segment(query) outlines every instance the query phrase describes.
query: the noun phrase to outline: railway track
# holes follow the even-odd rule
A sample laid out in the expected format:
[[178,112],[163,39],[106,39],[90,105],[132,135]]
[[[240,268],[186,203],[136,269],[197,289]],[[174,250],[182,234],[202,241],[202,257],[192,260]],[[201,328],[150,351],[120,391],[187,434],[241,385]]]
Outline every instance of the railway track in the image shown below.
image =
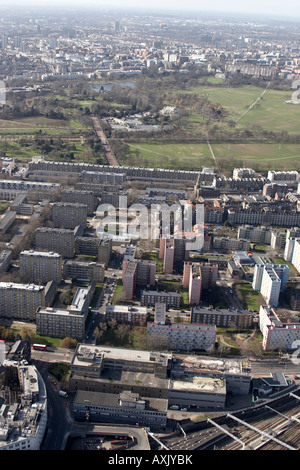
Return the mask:
[[300,399],[292,398],[289,394],[279,399],[271,401],[257,408],[246,410],[244,413],[228,414],[218,418],[218,423],[213,420],[207,420],[206,427],[202,421],[202,429],[190,431],[185,430],[185,435],[181,434],[174,434],[167,437],[162,440],[170,450],[212,450],[216,449],[229,450],[300,450]]

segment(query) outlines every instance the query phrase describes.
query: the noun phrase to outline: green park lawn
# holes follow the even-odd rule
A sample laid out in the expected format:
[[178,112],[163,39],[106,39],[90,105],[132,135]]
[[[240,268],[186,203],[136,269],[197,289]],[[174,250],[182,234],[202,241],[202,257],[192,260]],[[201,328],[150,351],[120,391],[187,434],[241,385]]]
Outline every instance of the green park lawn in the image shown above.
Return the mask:
[[253,290],[251,285],[249,284],[240,283],[235,286],[236,290],[240,292],[242,296],[244,307],[248,310],[259,311],[261,306],[263,302],[263,299],[260,293],[261,292],[255,291]]
[[[204,143],[200,144],[196,144],[178,143],[178,144],[153,143],[145,142],[130,144],[131,157],[131,164],[139,166],[182,169],[198,170],[205,166],[210,167],[215,167],[208,145]],[[217,162],[226,162],[233,160],[234,162],[251,166],[253,164],[258,165],[260,170],[267,170],[272,162],[272,168],[281,169],[291,169],[295,167],[295,162],[300,165],[300,144],[292,144],[240,143],[235,144],[231,143],[213,143],[211,146]]]

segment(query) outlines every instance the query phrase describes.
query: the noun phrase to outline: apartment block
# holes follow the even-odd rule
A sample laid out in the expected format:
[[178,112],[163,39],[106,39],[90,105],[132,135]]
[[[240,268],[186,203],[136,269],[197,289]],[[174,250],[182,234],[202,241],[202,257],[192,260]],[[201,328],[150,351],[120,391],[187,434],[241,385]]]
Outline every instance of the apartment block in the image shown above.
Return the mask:
[[58,283],[60,283],[62,278],[62,257],[58,253],[50,252],[45,252],[30,250],[26,250],[21,252],[19,256],[20,270],[21,273],[32,282],[43,283],[53,280]]
[[6,180],[6,179],[0,181],[0,190],[10,190],[15,191],[15,194],[17,194],[16,191],[21,192],[26,192],[30,190],[39,190],[44,189],[52,191],[56,191],[60,188],[59,184],[43,182],[37,182],[21,180]]
[[254,270],[252,286],[253,290],[261,290],[263,277],[264,273],[266,269],[273,269],[280,279],[281,283],[280,291],[282,292],[286,289],[289,272],[289,267],[286,265],[276,264],[272,264],[268,262],[264,263],[255,265]]
[[264,185],[263,190],[263,195],[266,196],[270,196],[271,198],[278,197],[282,197],[286,195],[289,191],[290,189],[288,185],[284,183],[274,183],[268,184],[268,183]]
[[111,256],[112,250],[112,241],[109,237],[105,239],[101,239],[99,244],[98,246],[97,257],[98,261],[103,262],[107,268]]
[[36,311],[39,306],[47,306],[51,304],[57,291],[57,286],[54,281],[50,281],[44,286],[32,284],[25,284],[6,282],[0,282],[0,315],[3,317],[24,320],[36,320]]
[[[98,173],[100,175],[104,173],[122,174],[120,184],[122,184],[124,179],[144,180],[159,180],[171,182],[188,182],[196,183],[199,173],[196,171],[176,170],[156,168],[130,167],[111,167],[107,165],[103,165],[84,163],[76,163],[56,161],[47,161],[42,158],[32,160],[29,164],[29,170],[32,174],[40,170],[51,172],[56,171],[62,172],[66,175],[69,173],[76,173],[78,174],[89,171]],[[102,178],[105,182],[106,175]],[[86,177],[86,181],[90,178]]]
[[299,175],[297,171],[275,171],[272,170],[268,171],[267,179],[272,182],[293,183],[297,183],[299,179]]
[[79,315],[66,309],[58,309],[51,307],[44,308],[42,307],[38,307],[36,313],[36,329],[38,335],[51,337],[62,338],[68,337],[80,340],[84,339],[85,335],[85,327],[86,319],[84,315]]
[[105,320],[108,321],[114,318],[118,323],[122,323],[142,326],[146,325],[147,319],[147,308],[145,307],[132,306],[118,305],[106,305]]
[[[265,227],[256,227],[246,226],[242,226],[238,228],[238,233],[237,237],[240,239],[246,239],[250,241],[251,243],[266,244],[270,244],[271,242],[271,234],[270,230]],[[240,249],[248,250],[251,248],[237,248]]]
[[27,194],[22,192],[22,193],[18,194],[14,200],[12,202],[9,209],[14,211],[18,214],[25,215],[32,215],[34,211],[34,207],[33,204],[26,203],[27,199]]
[[91,282],[87,288],[78,288],[70,305],[65,309],[57,309],[52,307],[42,308],[44,307],[39,307],[36,312],[36,326],[38,335],[62,338],[69,337],[81,340],[85,338],[85,328],[89,305],[95,290],[95,282]]
[[0,253],[0,274],[2,274],[8,270],[12,259],[12,251],[10,250],[2,250]]
[[298,343],[293,346],[294,341],[300,342],[300,323],[285,323],[280,320],[274,308],[263,304],[260,308],[259,317],[259,326],[263,336],[262,346],[264,350],[287,350],[289,351],[298,348]]
[[[104,193],[109,192],[111,195],[116,194],[118,198],[119,191],[120,187],[119,185],[115,185],[103,183],[97,183],[79,182],[81,181],[74,183],[74,188],[78,190],[91,191],[93,192],[96,198],[101,198]],[[119,199],[117,199],[117,205],[119,200]]]
[[8,210],[0,220],[0,233],[6,233],[15,221],[16,217],[16,211]]
[[87,206],[83,204],[62,202],[57,202],[52,205],[52,219],[55,227],[59,228],[74,229],[79,225],[83,229],[85,229],[87,225]]
[[62,202],[73,203],[78,203],[83,204],[87,206],[87,215],[93,215],[97,205],[97,199],[92,191],[87,191],[71,189],[64,189],[61,194],[61,198]]
[[76,254],[92,256],[98,256],[98,249],[101,242],[97,237],[89,237],[79,236],[75,238],[75,252]]
[[127,260],[129,259],[123,261],[122,277],[123,285],[123,291],[126,299],[128,300],[133,298],[135,291],[136,286],[155,286],[156,266],[156,262],[151,261],[147,260],[139,260],[135,259]]
[[123,276],[122,274],[123,290],[124,298],[127,300],[132,300],[134,296],[135,292],[136,285],[137,269],[137,265],[138,264],[133,261],[127,261],[124,267],[124,262],[123,265]]
[[255,177],[256,173],[255,170],[254,170],[250,168],[236,168],[233,170],[233,174],[232,176],[234,180],[240,179],[251,178]]
[[76,226],[74,230],[70,229],[65,229],[42,227],[36,229],[35,234],[35,247],[37,250],[40,249],[58,253],[64,258],[73,258],[75,251],[75,239],[81,232],[80,226]]
[[165,239],[166,244],[164,250],[164,254],[163,265],[164,273],[168,274],[172,274],[173,272],[174,267],[175,247],[174,238],[173,240],[169,240]]
[[192,305],[198,305],[201,299],[201,295],[203,290],[211,290],[215,287],[218,274],[218,266],[209,263],[205,263],[185,262],[184,264],[183,279],[182,283],[183,287],[189,289],[189,303]]
[[291,261],[295,268],[297,269],[298,273],[300,273],[300,238],[296,238],[298,239],[295,239],[293,253],[292,259]]
[[275,230],[271,231],[271,247],[275,250],[279,249],[283,249],[285,248],[286,240],[286,233],[281,231],[273,231]]
[[166,318],[166,303],[161,302],[157,302],[156,301],[155,306],[154,323],[161,324],[165,324]]
[[210,324],[215,325],[221,327],[235,327],[248,328],[253,325],[253,321],[254,313],[246,310],[223,310],[206,308],[195,307],[191,309],[191,323]]
[[180,308],[181,302],[181,293],[177,292],[168,292],[152,290],[142,290],[141,295],[141,305],[149,307],[155,307],[157,303],[161,303],[165,304],[167,308]]
[[108,265],[112,250],[112,240],[108,238],[104,239],[100,239],[96,237],[88,237],[80,236],[75,238],[75,252],[78,254],[92,256],[96,256],[98,262],[103,262],[106,266]]
[[281,284],[281,280],[280,278],[274,269],[270,267],[266,267],[263,272],[262,283],[260,291],[265,300],[267,304],[273,307],[277,307],[279,299]]
[[104,263],[77,261],[73,260],[69,260],[64,262],[63,269],[63,279],[71,279],[84,280],[84,281],[88,280],[98,282],[103,282],[105,275],[105,265]]
[[213,237],[213,248],[217,250],[227,250],[231,251],[240,250],[250,250],[250,241],[244,238],[237,238],[217,237]]
[[[159,246],[159,259],[164,260],[164,265],[169,271],[172,266],[172,273],[174,266],[174,262],[179,261],[183,261],[189,258],[189,251],[187,248],[187,244],[192,238],[186,237],[184,234],[181,239],[179,236],[178,238],[174,237],[168,238],[160,237]],[[169,252],[166,254],[167,247]],[[195,233],[194,237],[197,235]]]
[[208,325],[185,323],[174,323],[158,324],[147,322],[147,335],[162,335],[168,339],[169,347],[173,349],[186,351],[199,350],[203,350],[208,351],[214,348],[216,337],[216,325]]
[[126,179],[126,177],[125,173],[113,173],[107,172],[91,171],[83,170],[81,173],[80,177],[81,181],[89,183],[99,184],[100,183],[107,183],[115,185],[122,185]]
[[[204,201],[204,222],[208,224],[221,224],[223,221],[225,212],[223,208],[218,200],[213,200],[215,201]],[[204,194],[203,197],[205,197]]]

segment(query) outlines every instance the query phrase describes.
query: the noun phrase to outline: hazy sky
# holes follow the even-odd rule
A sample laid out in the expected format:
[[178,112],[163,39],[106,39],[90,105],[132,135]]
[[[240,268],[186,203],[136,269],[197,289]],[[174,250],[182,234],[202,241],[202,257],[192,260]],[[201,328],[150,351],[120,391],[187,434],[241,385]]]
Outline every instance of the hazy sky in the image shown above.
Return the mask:
[[[53,6],[57,5],[63,8],[64,6],[73,7],[78,4],[82,7],[86,7],[90,5],[96,6],[117,7],[153,8],[163,10],[176,10],[187,11],[191,10],[200,11],[248,13],[260,15],[260,14],[267,15],[271,17],[278,16],[288,16],[300,18],[300,0],[287,0],[283,1],[277,0],[253,0],[246,2],[235,0],[214,0],[210,2],[202,0],[62,0],[21,0],[11,0],[9,4],[20,3],[24,6],[27,5],[34,5],[43,6],[41,5]],[[8,2],[6,0],[0,0],[0,5]]]

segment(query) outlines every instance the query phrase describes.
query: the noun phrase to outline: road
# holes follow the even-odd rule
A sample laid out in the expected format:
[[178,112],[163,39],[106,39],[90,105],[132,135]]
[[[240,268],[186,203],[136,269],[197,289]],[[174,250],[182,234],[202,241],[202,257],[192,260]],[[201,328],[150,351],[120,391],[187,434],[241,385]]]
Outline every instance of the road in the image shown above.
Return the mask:
[[69,410],[67,398],[62,397],[58,395],[59,388],[51,382],[52,378],[49,374],[48,369],[49,363],[47,362],[36,360],[32,360],[33,364],[37,367],[45,383],[47,393],[48,409],[48,421],[46,435],[41,447],[41,450],[63,450],[66,442],[66,438],[72,427],[72,421]]
[[104,153],[108,163],[111,166],[119,166],[119,164],[110,147],[107,139],[105,135],[97,118],[95,117],[91,117],[92,121],[95,132],[97,136],[101,142]]
[[73,425],[72,434],[87,435],[92,436],[93,434],[100,435],[112,435],[110,436],[119,435],[128,435],[136,440],[136,445],[130,449],[133,450],[150,450],[150,447],[148,439],[147,434],[143,428],[122,426],[106,425],[94,423],[77,423]]

